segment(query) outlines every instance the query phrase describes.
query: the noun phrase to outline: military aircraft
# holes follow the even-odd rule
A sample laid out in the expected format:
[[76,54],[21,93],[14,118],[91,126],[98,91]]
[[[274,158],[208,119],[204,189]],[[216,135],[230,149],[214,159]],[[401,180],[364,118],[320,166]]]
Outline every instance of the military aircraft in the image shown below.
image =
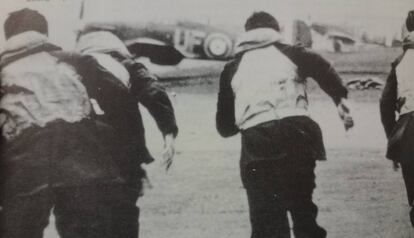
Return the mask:
[[238,34],[205,24],[187,21],[178,21],[174,23],[149,22],[147,23],[119,23],[113,22],[109,23],[101,22],[93,22],[85,25],[84,32],[95,28],[107,30],[112,32],[124,41],[131,53],[138,57],[148,57],[152,63],[163,65],[175,65],[181,62],[185,58],[215,60],[228,60],[233,56],[235,41]]
[[[234,51],[237,37],[241,34],[241,28],[239,31],[228,28],[224,29],[219,27],[187,20],[176,20],[165,22],[150,21],[144,22],[89,22],[85,24],[84,20],[86,0],[81,0],[79,19],[83,24],[83,31],[87,31],[94,28],[109,30],[123,40],[132,54],[137,57],[147,57],[152,63],[160,65],[178,65],[184,58],[214,60],[219,60],[223,61],[231,59],[234,55]],[[312,47],[312,38],[310,28],[303,20],[294,20],[288,24],[287,23],[283,33],[287,39],[287,42],[293,44],[299,44],[306,47]]]
[[[230,60],[234,55],[234,50],[237,38],[240,33],[234,30],[224,29],[206,24],[189,21],[178,21],[174,23],[165,23],[157,22],[139,23],[93,22],[85,25],[84,32],[95,28],[109,30],[119,37],[124,41],[131,53],[138,57],[148,57],[152,63],[162,65],[177,65],[185,58],[215,60]],[[312,39],[309,27],[302,20],[295,20],[285,28],[287,41],[292,44],[299,44],[306,47],[312,47]]]
[[[174,20],[166,22],[153,21],[141,22],[89,22],[85,24],[84,18],[85,12],[85,4],[86,0],[81,0],[79,19],[83,23],[84,27],[80,30],[87,31],[94,28],[109,30],[123,40],[132,54],[137,57],[145,57],[149,58],[151,62],[160,65],[178,65],[184,58],[214,60],[230,60],[234,55],[234,51],[237,37],[241,32],[241,28],[239,31],[228,28],[224,29],[219,27],[187,20]],[[300,44],[306,47],[310,47],[312,42],[310,30],[306,23],[300,20],[295,20],[285,29],[288,29],[286,33],[289,43]]]

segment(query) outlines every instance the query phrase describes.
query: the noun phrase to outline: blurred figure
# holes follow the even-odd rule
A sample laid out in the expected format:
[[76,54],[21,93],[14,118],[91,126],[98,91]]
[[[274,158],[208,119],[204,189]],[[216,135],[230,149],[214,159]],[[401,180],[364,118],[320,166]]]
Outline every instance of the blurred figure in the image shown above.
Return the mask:
[[276,19],[266,12],[257,12],[248,18],[245,24],[246,33],[242,36],[237,45],[235,59],[226,65],[221,75],[217,107],[216,123],[218,131],[223,137],[229,137],[241,131],[242,143],[240,166],[242,181],[247,192],[252,230],[251,238],[291,237],[287,215],[288,210],[293,218],[293,230],[296,238],[326,238],[326,231],[318,225],[316,220],[318,209],[311,199],[315,185],[315,176],[314,172],[316,160],[325,160],[325,151],[320,128],[309,116],[306,88],[306,78],[312,77],[333,100],[337,107],[346,129],[353,127],[353,121],[346,100],[348,92],[341,79],[331,65],[319,55],[308,51],[301,47],[282,44],[279,25]]
[[110,103],[99,103],[102,112],[98,119],[114,127],[116,130],[121,152],[118,157],[118,162],[123,176],[132,190],[124,206],[119,208],[115,218],[119,237],[134,238],[138,237],[139,219],[139,209],[136,205],[138,198],[142,194],[143,182],[146,178],[146,173],[140,165],[144,163],[148,164],[154,160],[146,147],[143,123],[138,103],[145,106],[155,120],[164,137],[164,146],[165,150],[163,156],[167,171],[172,163],[175,150],[174,143],[178,130],[172,105],[165,90],[157,81],[156,77],[150,74],[145,66],[135,61],[122,41],[109,31],[95,29],[84,33],[80,37],[76,48],[77,52],[91,56],[97,60],[102,68],[112,74],[121,83],[128,87],[129,91],[124,94],[102,93],[101,98]]
[[387,157],[393,161],[395,170],[399,169],[399,163],[402,168],[402,172],[407,192],[409,205],[411,206],[410,216],[412,225],[414,228],[414,135],[414,45],[414,9],[408,13],[406,20],[406,26],[409,32],[403,41],[403,54],[392,63],[392,69],[386,81],[380,102],[381,116],[382,121],[388,141]]
[[48,24],[44,16],[30,9],[23,9],[10,14],[4,24],[5,36],[7,40],[4,52],[0,55],[1,77],[0,124],[2,128],[1,163],[3,206],[0,223],[2,231],[1,238],[43,238],[43,230],[48,224],[48,218],[53,207],[57,225],[65,228],[59,231],[60,237],[99,238],[116,238],[112,234],[112,220],[114,209],[119,202],[124,200],[125,185],[113,156],[116,152],[113,145],[114,138],[106,139],[115,132],[107,125],[92,120],[93,114],[89,96],[96,96],[101,91],[96,83],[99,75],[99,81],[127,92],[127,88],[111,79],[109,74],[100,73],[97,63],[90,58],[84,57],[76,58],[80,70],[67,63],[63,55],[70,55],[48,41]]

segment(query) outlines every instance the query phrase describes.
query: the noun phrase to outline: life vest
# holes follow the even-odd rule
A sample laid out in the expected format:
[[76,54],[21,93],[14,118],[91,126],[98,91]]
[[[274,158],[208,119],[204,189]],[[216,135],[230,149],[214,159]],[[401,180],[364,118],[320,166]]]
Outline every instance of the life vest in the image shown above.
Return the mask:
[[398,98],[405,102],[400,109],[400,114],[408,113],[414,111],[414,49],[408,49],[397,66],[395,70],[396,70],[397,82]]
[[71,123],[80,121],[85,118],[89,117],[91,110],[91,106],[86,89],[82,83],[79,76],[71,65],[61,62],[55,57],[46,52],[39,52],[19,59],[4,66],[1,71],[1,85],[3,96],[0,101],[0,108],[2,112],[2,133],[5,138],[9,140],[21,134],[24,129],[34,126],[44,127],[47,123],[60,119]]
[[235,111],[236,125],[241,129],[245,129],[267,121],[276,120],[291,116],[308,115],[308,104],[306,94],[306,81],[300,78],[297,72],[297,66],[286,56],[275,47],[272,45],[265,47],[247,51],[243,55],[237,71],[234,76],[232,82],[232,87],[235,94]]

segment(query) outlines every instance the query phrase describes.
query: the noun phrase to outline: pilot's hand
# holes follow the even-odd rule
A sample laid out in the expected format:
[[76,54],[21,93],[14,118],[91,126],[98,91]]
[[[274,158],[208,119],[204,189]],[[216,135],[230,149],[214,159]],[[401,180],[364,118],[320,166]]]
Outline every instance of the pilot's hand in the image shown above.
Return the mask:
[[139,192],[139,196],[141,197],[149,190],[153,188],[153,186],[146,172],[144,172],[146,173],[142,176],[141,181],[142,188],[141,189]]
[[5,124],[7,120],[7,116],[5,114],[1,113],[0,114],[0,127],[3,127],[4,123]]
[[354,126],[354,122],[351,112],[350,106],[347,100],[343,98],[342,98],[340,102],[337,106],[339,116],[341,119],[344,125],[346,131],[347,131]]
[[398,99],[396,103],[396,111],[400,113],[403,106],[405,105],[406,101],[406,97],[402,97],[398,98]]
[[175,153],[175,140],[173,134],[168,134],[164,136],[164,151],[162,156],[163,158],[163,164],[165,167],[166,171],[168,171],[172,164]]
[[395,161],[393,161],[393,169],[394,171],[398,171],[400,167],[399,163]]

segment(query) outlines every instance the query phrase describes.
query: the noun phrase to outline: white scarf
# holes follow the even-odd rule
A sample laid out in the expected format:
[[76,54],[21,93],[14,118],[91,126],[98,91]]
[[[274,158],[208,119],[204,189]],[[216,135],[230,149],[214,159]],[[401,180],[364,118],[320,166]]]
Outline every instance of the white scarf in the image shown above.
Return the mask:
[[13,36],[8,39],[5,44],[4,50],[0,57],[2,57],[0,59],[3,60],[14,55],[18,54],[23,52],[40,46],[46,43],[48,43],[48,37],[45,35],[35,31],[28,31]]
[[282,37],[280,33],[270,28],[259,28],[252,30],[248,31],[241,36],[238,40],[236,44],[236,48],[235,52],[236,54],[253,49],[264,47],[272,44],[276,42],[280,42],[282,39]]
[[75,51],[84,54],[99,53],[103,53],[116,52],[127,58],[131,57],[130,53],[123,42],[116,36],[112,33],[107,31],[99,31],[95,32],[91,32],[81,36],[75,48]]

